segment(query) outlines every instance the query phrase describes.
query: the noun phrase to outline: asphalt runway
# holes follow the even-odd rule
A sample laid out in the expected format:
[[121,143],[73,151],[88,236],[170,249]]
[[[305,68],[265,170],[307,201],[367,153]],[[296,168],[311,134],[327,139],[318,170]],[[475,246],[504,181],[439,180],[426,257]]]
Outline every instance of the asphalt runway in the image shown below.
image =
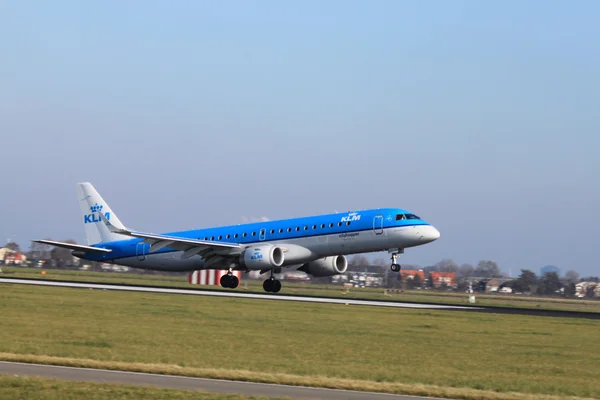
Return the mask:
[[0,374],[4,375],[38,377],[74,381],[81,381],[108,384],[122,384],[186,390],[200,390],[215,393],[239,394],[249,396],[286,397],[294,399],[349,400],[414,400],[435,399],[427,397],[399,395],[306,387],[257,383],[177,376],[96,369],[9,362],[0,361]]
[[473,307],[446,305],[427,304],[419,303],[407,303],[387,301],[366,300],[335,298],[270,294],[244,293],[236,291],[206,290],[183,289],[171,288],[109,284],[48,280],[41,280],[10,278],[0,278],[0,283],[20,284],[46,286],[108,290],[114,290],[159,293],[208,296],[231,297],[253,299],[259,299],[293,301],[325,303],[355,305],[378,306],[405,308],[430,309],[473,309]]
[[170,294],[227,297],[253,299],[306,302],[351,305],[433,310],[479,312],[488,313],[567,318],[600,319],[600,312],[571,311],[563,310],[548,310],[536,308],[525,308],[490,306],[452,305],[436,303],[423,303],[392,300],[372,300],[332,297],[300,296],[288,294],[281,294],[247,292],[194,288],[176,288],[153,286],[114,284],[109,284],[97,282],[85,282],[61,280],[44,280],[29,278],[14,278],[4,277],[0,279],[0,283],[33,285],[57,287],[144,292]]

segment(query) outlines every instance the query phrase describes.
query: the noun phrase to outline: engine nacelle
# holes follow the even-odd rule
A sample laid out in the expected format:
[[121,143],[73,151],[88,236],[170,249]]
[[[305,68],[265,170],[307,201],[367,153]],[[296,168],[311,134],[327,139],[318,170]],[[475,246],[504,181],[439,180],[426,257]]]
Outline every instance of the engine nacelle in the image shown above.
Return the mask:
[[348,265],[346,257],[342,255],[338,256],[326,257],[305,264],[297,270],[305,272],[316,277],[323,277],[336,275],[345,273],[347,269]]
[[284,261],[284,255],[283,251],[280,247],[271,245],[266,245],[262,246],[257,246],[246,249],[240,256],[240,265],[251,270],[255,270],[270,269],[280,267]]

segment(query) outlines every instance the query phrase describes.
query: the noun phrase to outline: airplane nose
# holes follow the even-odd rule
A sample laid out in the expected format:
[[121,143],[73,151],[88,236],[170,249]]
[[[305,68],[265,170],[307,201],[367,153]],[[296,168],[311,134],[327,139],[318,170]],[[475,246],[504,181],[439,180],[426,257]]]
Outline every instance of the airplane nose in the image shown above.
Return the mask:
[[421,239],[426,242],[431,242],[437,240],[440,236],[440,232],[434,227],[430,225],[428,226],[422,228],[424,229],[421,229]]

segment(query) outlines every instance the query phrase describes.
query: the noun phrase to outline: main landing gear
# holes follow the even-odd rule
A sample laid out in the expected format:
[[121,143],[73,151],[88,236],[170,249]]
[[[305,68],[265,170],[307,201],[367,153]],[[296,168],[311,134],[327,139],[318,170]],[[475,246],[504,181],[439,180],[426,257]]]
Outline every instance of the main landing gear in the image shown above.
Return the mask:
[[266,292],[270,292],[275,293],[279,292],[282,286],[280,281],[271,276],[269,279],[265,280],[263,284],[263,288]]
[[229,271],[227,275],[223,275],[220,279],[220,285],[224,288],[229,288],[233,289],[237,288],[239,284],[239,280],[237,276],[233,275],[231,271]]
[[401,264],[400,266],[397,262],[398,253],[394,252],[391,257],[392,262],[391,267],[390,267],[393,272],[399,272],[401,269]]
[[271,269],[271,273],[270,278],[264,281],[263,284],[263,288],[266,292],[270,292],[275,293],[279,292],[282,286],[280,281],[274,278],[274,271],[275,270]]

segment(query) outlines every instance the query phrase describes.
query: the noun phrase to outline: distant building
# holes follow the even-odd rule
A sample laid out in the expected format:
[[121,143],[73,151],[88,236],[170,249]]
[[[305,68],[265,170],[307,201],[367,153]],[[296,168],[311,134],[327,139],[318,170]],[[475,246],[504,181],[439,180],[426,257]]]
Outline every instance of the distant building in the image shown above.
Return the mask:
[[548,265],[543,267],[540,269],[540,275],[542,276],[549,272],[554,272],[558,275],[560,276],[560,268],[557,267],[552,265]]
[[437,288],[445,284],[447,286],[453,288],[457,288],[456,275],[454,272],[431,272],[430,277],[433,283],[433,286]]
[[8,248],[0,248],[0,262],[7,264],[14,264],[18,265],[21,264],[25,264],[26,258],[24,254],[19,252],[15,252],[15,251]]
[[588,296],[589,297],[600,297],[600,284],[596,282],[580,282],[575,285],[575,296],[580,298]]
[[417,274],[420,278],[422,283],[423,282],[425,281],[425,275],[423,270],[406,270],[402,269],[400,272],[401,278],[403,281],[412,280]]

